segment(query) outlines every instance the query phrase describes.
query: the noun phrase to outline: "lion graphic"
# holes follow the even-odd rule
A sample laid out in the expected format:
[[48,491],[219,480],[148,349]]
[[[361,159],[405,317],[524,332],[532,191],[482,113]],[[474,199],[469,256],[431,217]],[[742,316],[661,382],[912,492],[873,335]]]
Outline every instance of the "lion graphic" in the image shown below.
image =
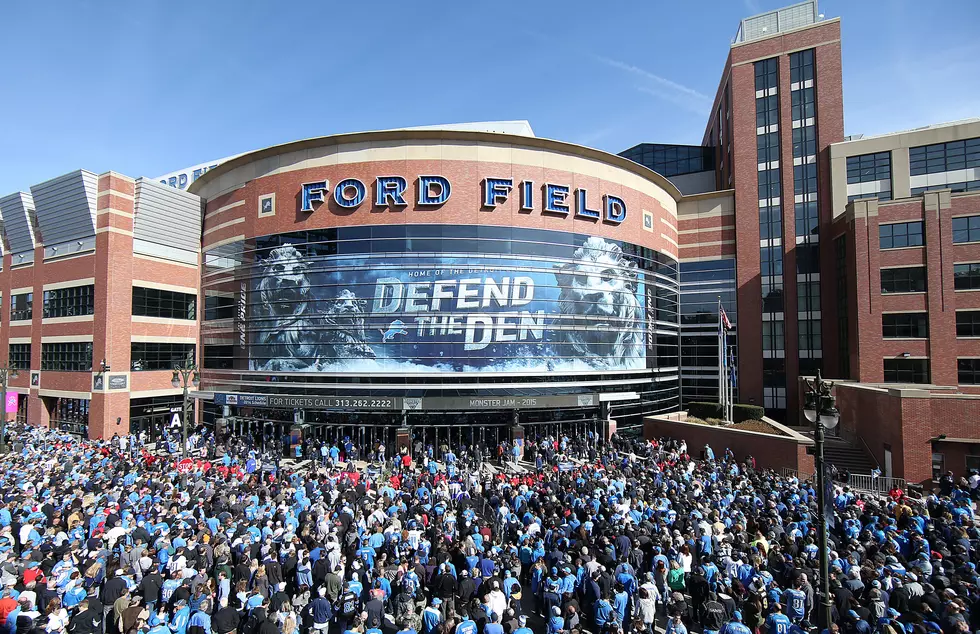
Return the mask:
[[357,299],[352,291],[344,288],[336,299],[328,301],[322,317],[324,324],[321,341],[321,357],[326,361],[342,362],[347,359],[375,358],[375,352],[366,342],[365,321],[362,309],[366,301]]
[[263,263],[263,273],[256,290],[258,299],[252,320],[257,330],[255,342],[257,350],[261,351],[253,361],[253,369],[272,372],[295,371],[314,371],[320,369],[324,358],[331,361],[355,358],[374,358],[374,352],[365,342],[362,303],[357,301],[353,293],[345,289],[337,299],[329,300],[326,309],[321,313],[311,289],[308,266],[300,252],[289,243],[272,250]]
[[558,340],[572,348],[564,350],[565,354],[573,352],[595,369],[617,369],[635,367],[643,357],[643,340],[640,328],[641,306],[636,296],[638,274],[635,262],[624,256],[621,248],[598,237],[590,237],[574,254],[574,262],[557,267],[555,274],[561,291],[558,300],[560,314]]

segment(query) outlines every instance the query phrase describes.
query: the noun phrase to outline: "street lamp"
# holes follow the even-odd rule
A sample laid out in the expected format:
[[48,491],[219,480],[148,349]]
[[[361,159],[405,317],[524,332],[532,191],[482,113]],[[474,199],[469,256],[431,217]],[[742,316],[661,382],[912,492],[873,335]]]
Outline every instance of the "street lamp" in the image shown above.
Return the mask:
[[197,365],[188,357],[183,363],[175,365],[171,382],[174,388],[183,388],[182,411],[181,440],[181,456],[183,460],[187,457],[188,401],[188,392],[191,384],[195,389],[201,384],[197,370]]
[[815,457],[817,481],[818,519],[819,540],[818,545],[820,555],[819,568],[821,591],[821,611],[823,615],[823,627],[827,629],[832,622],[832,605],[830,597],[829,576],[829,557],[826,510],[827,506],[826,477],[824,457],[825,430],[835,428],[839,421],[840,413],[835,405],[835,398],[831,393],[834,383],[823,380],[819,369],[814,381],[805,380],[807,390],[804,401],[804,415],[811,424],[815,424]]
[[7,415],[6,409],[8,378],[18,378],[18,373],[17,368],[7,367],[0,367],[0,402],[2,402],[3,413],[0,422],[0,453],[7,453],[6,431]]

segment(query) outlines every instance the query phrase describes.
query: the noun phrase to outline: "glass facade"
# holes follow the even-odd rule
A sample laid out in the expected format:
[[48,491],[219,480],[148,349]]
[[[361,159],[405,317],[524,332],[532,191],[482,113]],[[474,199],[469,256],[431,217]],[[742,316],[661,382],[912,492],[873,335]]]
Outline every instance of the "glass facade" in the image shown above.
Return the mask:
[[186,365],[188,361],[194,363],[196,344],[141,342],[132,342],[131,347],[131,371],[171,371],[178,365]]
[[971,168],[980,167],[980,138],[969,139],[909,148],[910,172],[911,176],[940,173]]
[[819,191],[817,155],[817,138],[815,92],[815,53],[813,49],[790,53],[790,115],[794,141],[793,154],[793,193],[795,228],[796,289],[806,291],[806,301],[797,301],[797,355],[800,361],[800,373],[811,375],[822,367],[822,317],[819,300],[820,293],[819,224]]
[[734,328],[728,332],[727,342],[730,368],[737,368],[738,351],[735,327],[737,322],[735,259],[721,259],[696,262],[685,262],[680,264],[681,372],[681,390],[683,402],[714,402],[718,400],[719,325],[718,298]]
[[641,143],[618,154],[657,172],[666,177],[675,176],[704,171],[710,171],[714,169],[714,148],[709,146],[694,146]]
[[848,201],[863,198],[876,198],[883,201],[892,200],[891,171],[891,152],[880,152],[848,157],[846,161],[848,185],[859,185],[863,183],[875,183],[872,187],[873,191],[868,191],[864,188],[857,187],[858,192],[852,194],[850,187],[848,193]]
[[[432,224],[343,227],[260,237],[205,253],[204,297],[222,297],[222,306],[206,307],[202,327],[204,382],[212,372],[246,383],[256,375],[282,377],[260,391],[306,389],[330,392],[336,385],[353,383],[399,395],[443,383],[443,376],[467,374],[482,385],[453,391],[457,396],[485,394],[491,383],[536,385],[569,380],[569,373],[600,376],[585,380],[577,391],[588,391],[587,383],[618,373],[632,373],[639,385],[629,387],[641,395],[636,413],[668,410],[679,405],[679,275],[677,261],[651,249],[581,234],[513,227]],[[510,384],[506,389],[525,394],[528,388]],[[418,378],[393,380],[393,375]]]
[[41,360],[41,370],[68,372],[88,372],[92,370],[92,362],[93,346],[92,342],[68,342],[64,343],[42,343]]
[[764,384],[764,405],[772,416],[780,416],[786,405],[786,379],[784,358],[786,353],[782,227],[782,215],[785,203],[782,192],[780,155],[778,57],[754,62],[756,98],[756,112],[761,276],[763,321],[761,325],[764,372],[769,379]]
[[80,316],[94,314],[94,285],[84,285],[43,291],[43,318],[49,318]]
[[143,316],[168,319],[195,320],[197,316],[196,305],[196,295],[180,292],[135,286],[133,290],[132,301],[132,315],[137,316]]

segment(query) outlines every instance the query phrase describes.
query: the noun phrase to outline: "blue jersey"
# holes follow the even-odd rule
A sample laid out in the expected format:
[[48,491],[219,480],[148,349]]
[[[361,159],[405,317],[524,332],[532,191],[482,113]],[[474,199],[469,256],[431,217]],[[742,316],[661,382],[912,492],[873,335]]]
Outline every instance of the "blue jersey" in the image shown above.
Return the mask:
[[787,589],[783,594],[782,601],[786,608],[786,614],[792,620],[800,620],[804,617],[805,613],[806,596],[803,592],[797,589]]
[[779,613],[772,613],[766,620],[766,627],[768,634],[788,634],[791,626],[791,621],[786,615]]

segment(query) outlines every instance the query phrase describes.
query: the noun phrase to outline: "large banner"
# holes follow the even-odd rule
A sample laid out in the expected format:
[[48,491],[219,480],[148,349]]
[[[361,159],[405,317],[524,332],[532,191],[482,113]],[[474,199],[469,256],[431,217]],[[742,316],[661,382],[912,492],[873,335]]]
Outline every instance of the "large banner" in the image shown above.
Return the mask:
[[466,256],[399,254],[305,256],[304,245],[283,245],[260,251],[248,293],[249,358],[251,370],[274,372],[525,372],[622,370],[646,368],[643,272],[618,244],[591,236],[578,246],[568,246],[567,256],[548,259],[481,254]]

